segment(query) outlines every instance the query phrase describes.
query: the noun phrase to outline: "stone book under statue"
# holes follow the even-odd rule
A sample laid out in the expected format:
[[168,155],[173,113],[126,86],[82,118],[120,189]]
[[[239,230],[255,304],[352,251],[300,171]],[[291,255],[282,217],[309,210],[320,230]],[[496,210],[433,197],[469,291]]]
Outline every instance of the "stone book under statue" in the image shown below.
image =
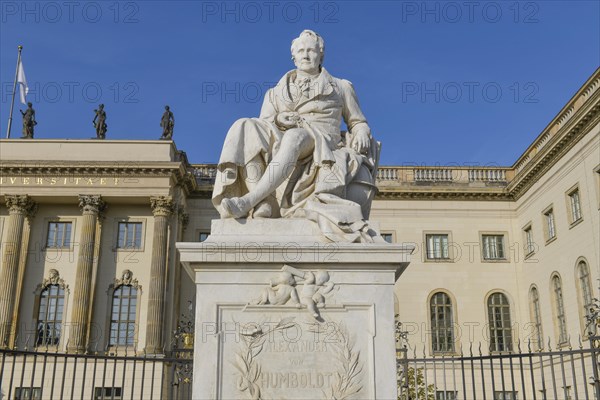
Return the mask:
[[[380,145],[373,137],[350,81],[333,77],[323,67],[324,41],[316,32],[305,30],[292,42],[291,51],[296,69],[287,73],[266,93],[259,118],[242,118],[233,124],[226,135],[218,166],[212,201],[222,218],[212,222],[211,235],[203,243],[177,243],[181,262],[196,284],[194,371],[193,399],[397,399],[394,321],[394,284],[408,264],[413,247],[386,243],[368,217],[374,196]],[[341,132],[342,120],[349,131]]]

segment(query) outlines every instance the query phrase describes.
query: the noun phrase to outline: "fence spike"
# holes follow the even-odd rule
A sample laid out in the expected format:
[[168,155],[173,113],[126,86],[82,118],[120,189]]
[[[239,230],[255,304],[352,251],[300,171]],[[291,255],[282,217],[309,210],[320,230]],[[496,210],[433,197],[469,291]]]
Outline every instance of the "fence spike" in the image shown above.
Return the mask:
[[528,342],[528,353],[531,353],[532,352],[531,345],[531,340],[529,337]]
[[517,344],[517,348],[520,355],[522,353],[521,344],[521,339],[519,338]]
[[462,357],[464,356],[463,351],[463,345],[461,341],[460,346],[460,356]]
[[482,356],[481,343],[480,341],[479,343],[479,351],[478,349],[479,353],[479,356]]
[[[66,348],[65,353],[68,354],[69,352],[69,345],[70,339],[68,339],[66,343]],[[58,353],[58,345],[55,352]]]
[[552,351],[551,343],[551,339],[552,338],[548,337],[548,350],[551,351]]
[[582,350],[583,348],[583,344],[581,334],[579,334],[578,337],[579,345],[579,349]]
[[570,333],[568,336],[568,342],[567,340],[569,350],[572,350],[572,346],[570,341],[571,337]]
[[426,347],[424,343],[423,346],[423,358],[426,358]]

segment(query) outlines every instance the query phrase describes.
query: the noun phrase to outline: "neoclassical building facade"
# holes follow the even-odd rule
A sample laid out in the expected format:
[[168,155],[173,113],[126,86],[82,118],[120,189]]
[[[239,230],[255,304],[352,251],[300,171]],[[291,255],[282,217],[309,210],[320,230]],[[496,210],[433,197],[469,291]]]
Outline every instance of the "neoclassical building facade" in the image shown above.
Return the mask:
[[[428,355],[453,355],[471,343],[482,343],[492,352],[510,351],[521,342],[538,349],[572,346],[587,336],[586,313],[598,293],[600,270],[600,71],[596,71],[523,153],[512,166],[498,167],[381,166],[378,175],[378,192],[370,215],[388,241],[415,244],[411,263],[396,284],[397,314],[411,346]],[[0,344],[8,348],[43,347],[77,354],[126,350],[132,353],[161,354],[173,348],[176,326],[194,298],[195,285],[179,263],[175,242],[203,241],[210,233],[211,219],[219,218],[210,201],[215,165],[191,163],[172,141],[5,139],[0,140],[0,228],[1,248],[0,281]]]

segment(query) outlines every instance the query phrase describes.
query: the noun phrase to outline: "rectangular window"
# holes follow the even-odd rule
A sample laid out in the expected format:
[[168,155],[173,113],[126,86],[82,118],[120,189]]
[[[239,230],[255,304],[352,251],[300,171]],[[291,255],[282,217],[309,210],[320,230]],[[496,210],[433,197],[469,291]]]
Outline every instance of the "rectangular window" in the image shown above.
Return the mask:
[[15,389],[14,400],[38,400],[42,398],[41,394],[42,392],[41,388],[37,387],[32,388],[28,387],[17,387]]
[[427,258],[432,260],[437,259],[449,259],[449,243],[448,234],[427,234],[426,238]]
[[518,400],[518,392],[504,391],[494,391],[494,400]]
[[117,248],[128,249],[141,249],[142,231],[142,222],[119,222],[118,229],[118,233]]
[[118,387],[95,387],[94,390],[94,400],[118,400],[122,399],[122,388]]
[[505,255],[504,242],[504,235],[482,235],[483,249],[483,256],[485,260],[502,260],[506,259]]
[[534,253],[535,249],[535,244],[533,238],[533,232],[531,226],[529,226],[524,229],[525,239],[525,254],[528,255]]
[[571,223],[574,223],[578,221],[582,218],[580,199],[580,194],[578,188],[569,193],[570,208],[571,218]]
[[393,243],[393,234],[389,233],[381,233],[382,238],[387,242],[389,243]]
[[201,242],[205,241],[208,237],[210,234],[210,232],[199,232],[198,237],[198,241]]
[[545,225],[546,231],[546,241],[556,238],[555,221],[553,210],[554,209],[548,209],[544,214]]
[[48,232],[46,246],[48,248],[65,248],[70,246],[71,238],[72,222],[66,222],[52,221],[48,223]]

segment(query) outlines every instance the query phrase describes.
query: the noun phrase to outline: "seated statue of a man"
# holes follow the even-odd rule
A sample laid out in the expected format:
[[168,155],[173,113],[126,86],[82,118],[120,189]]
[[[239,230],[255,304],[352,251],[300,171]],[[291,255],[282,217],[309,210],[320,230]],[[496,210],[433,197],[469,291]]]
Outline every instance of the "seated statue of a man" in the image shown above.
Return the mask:
[[[324,40],[316,33],[306,29],[292,42],[291,51],[296,69],[289,72],[266,94],[259,118],[243,118],[234,123],[227,134],[220,157],[212,200],[222,218],[261,218],[300,217],[312,219],[321,226],[332,225],[332,229],[324,229],[330,237],[336,235],[335,230],[347,235],[343,240],[362,241],[375,188],[374,183],[378,146],[371,136],[370,129],[358,103],[354,89],[349,81],[332,77],[322,66],[324,55]],[[341,132],[342,118],[346,124],[349,133]]]

